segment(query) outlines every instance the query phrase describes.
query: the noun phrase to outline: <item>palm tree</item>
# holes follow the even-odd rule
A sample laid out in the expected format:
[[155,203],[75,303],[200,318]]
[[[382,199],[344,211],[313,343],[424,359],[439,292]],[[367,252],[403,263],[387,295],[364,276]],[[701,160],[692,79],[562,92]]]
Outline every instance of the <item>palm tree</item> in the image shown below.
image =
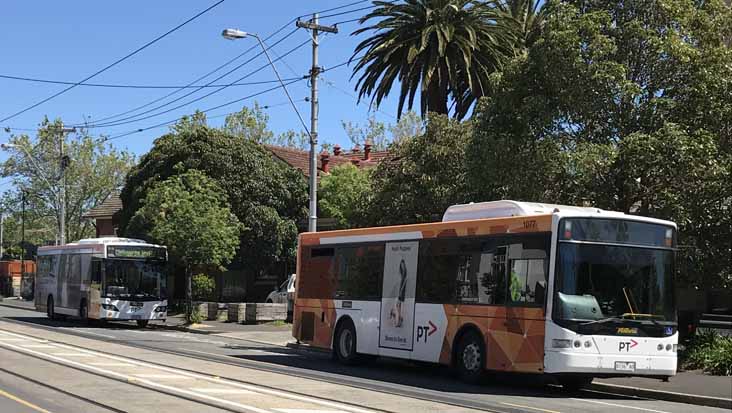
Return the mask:
[[427,111],[447,114],[450,110],[448,103],[452,98],[454,107],[454,116],[460,119],[466,115],[476,98],[484,95],[489,75],[499,69],[505,57],[513,53],[513,33],[497,22],[505,16],[493,1],[461,0],[406,0],[402,3],[374,1],[375,9],[359,20],[361,24],[373,19],[379,19],[374,24],[354,31],[353,36],[369,31],[376,32],[357,46],[351,59],[358,61],[354,68],[352,77],[362,71],[356,86],[360,99],[368,95],[377,107],[390,92],[396,80],[401,83],[398,110],[401,115],[405,102],[410,110],[418,90],[420,96],[421,112],[424,117]]
[[513,32],[516,40],[515,49],[519,52],[523,52],[534,43],[540,34],[544,22],[545,14],[540,2],[535,0],[504,0],[497,5],[504,17],[501,21],[507,28]]

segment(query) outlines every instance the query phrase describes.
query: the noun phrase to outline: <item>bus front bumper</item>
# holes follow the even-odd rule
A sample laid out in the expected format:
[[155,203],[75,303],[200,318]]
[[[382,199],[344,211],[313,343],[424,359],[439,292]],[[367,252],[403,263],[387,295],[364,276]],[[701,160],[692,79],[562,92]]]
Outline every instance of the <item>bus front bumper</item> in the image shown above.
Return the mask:
[[677,354],[660,356],[639,355],[635,356],[627,355],[602,355],[572,352],[556,351],[545,351],[545,372],[550,373],[581,373],[596,374],[600,376],[672,376],[676,374],[677,364]]

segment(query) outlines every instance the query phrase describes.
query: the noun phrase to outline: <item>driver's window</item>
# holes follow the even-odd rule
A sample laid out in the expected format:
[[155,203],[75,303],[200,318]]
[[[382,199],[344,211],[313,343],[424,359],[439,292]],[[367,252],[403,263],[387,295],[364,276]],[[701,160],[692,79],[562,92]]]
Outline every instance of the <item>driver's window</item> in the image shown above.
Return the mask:
[[508,297],[510,302],[516,304],[541,304],[543,301],[547,277],[545,259],[516,259],[511,261],[510,267]]

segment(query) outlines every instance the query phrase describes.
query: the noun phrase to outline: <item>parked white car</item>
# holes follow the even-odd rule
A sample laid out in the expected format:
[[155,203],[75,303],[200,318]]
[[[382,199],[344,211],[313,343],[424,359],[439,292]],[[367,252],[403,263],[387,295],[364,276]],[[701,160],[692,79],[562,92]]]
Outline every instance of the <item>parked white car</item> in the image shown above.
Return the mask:
[[292,312],[294,307],[295,282],[296,274],[291,274],[290,277],[277,288],[271,292],[270,292],[265,301],[267,303],[287,303],[288,312]]

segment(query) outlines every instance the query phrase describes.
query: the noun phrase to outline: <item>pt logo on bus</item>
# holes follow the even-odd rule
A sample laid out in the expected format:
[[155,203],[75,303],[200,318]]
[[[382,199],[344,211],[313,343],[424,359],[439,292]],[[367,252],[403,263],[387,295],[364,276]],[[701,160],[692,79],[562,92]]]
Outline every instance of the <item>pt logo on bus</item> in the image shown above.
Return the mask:
[[638,342],[632,339],[628,342],[619,342],[619,351],[623,351],[624,349],[627,353],[632,348],[638,345]]
[[428,325],[417,326],[417,342],[421,339],[426,343],[427,341],[427,337],[433,335],[437,330],[437,326],[430,321],[428,321]]

